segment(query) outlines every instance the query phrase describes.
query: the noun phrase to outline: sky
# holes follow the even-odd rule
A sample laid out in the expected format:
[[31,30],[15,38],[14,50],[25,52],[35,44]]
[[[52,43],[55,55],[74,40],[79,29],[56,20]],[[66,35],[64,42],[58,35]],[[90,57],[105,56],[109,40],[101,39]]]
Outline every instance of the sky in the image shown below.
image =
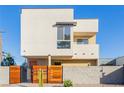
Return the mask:
[[21,9],[24,8],[73,8],[74,10],[74,17],[75,19],[84,18],[98,18],[99,22],[99,31],[97,34],[97,44],[101,45],[100,46],[100,58],[114,58],[122,56],[124,56],[124,17],[124,6],[88,6],[84,5],[76,6],[38,6],[36,5],[32,6],[26,5],[20,6],[16,5],[18,6],[0,6],[0,32],[2,32],[2,50],[6,52],[8,52],[13,56],[15,60],[18,65],[21,65],[25,60],[22,56],[21,58],[20,47],[20,25],[20,19]]

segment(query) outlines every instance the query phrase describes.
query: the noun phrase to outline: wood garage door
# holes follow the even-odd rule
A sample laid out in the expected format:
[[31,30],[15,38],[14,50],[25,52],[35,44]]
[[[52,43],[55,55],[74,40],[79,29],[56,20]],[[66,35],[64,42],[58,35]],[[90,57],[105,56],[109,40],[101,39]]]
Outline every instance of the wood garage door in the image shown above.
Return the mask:
[[63,78],[62,74],[63,76],[62,72],[63,74],[62,69],[63,69],[62,66],[48,66],[48,83],[62,83],[63,81],[63,79],[62,76]]
[[46,83],[47,83],[47,66],[33,66],[32,69],[32,82],[34,83],[38,83],[38,71],[41,69],[43,72],[43,82]]
[[10,84],[20,83],[21,79],[20,81],[20,66],[10,66]]

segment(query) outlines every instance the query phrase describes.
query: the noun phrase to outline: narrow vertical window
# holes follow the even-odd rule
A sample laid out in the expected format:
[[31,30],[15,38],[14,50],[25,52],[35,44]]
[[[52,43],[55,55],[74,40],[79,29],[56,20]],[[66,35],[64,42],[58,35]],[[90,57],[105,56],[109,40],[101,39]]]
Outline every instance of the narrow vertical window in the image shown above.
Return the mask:
[[63,27],[58,27],[57,30],[57,40],[63,40]]
[[70,40],[70,27],[69,26],[65,26],[64,35],[64,39],[66,40]]

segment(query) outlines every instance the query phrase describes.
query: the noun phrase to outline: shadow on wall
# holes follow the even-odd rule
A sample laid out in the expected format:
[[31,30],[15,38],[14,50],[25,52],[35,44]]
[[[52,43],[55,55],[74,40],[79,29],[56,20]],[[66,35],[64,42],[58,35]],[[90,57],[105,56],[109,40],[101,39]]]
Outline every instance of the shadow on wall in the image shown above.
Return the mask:
[[[110,72],[109,69],[111,68],[111,66],[108,70],[107,67],[103,67],[102,72],[101,70],[102,74],[102,77],[100,79],[100,83],[103,84],[124,84],[124,74],[121,73],[124,73],[124,67],[122,67],[114,71]],[[104,69],[105,68],[107,69]]]

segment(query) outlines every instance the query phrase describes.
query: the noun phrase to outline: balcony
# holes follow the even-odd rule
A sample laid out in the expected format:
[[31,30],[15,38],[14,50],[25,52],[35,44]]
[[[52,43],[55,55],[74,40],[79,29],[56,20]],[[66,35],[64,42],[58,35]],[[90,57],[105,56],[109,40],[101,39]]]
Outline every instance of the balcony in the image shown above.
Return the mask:
[[75,41],[73,44],[73,57],[71,58],[76,59],[98,59],[99,57],[99,45],[97,44],[77,44]]

